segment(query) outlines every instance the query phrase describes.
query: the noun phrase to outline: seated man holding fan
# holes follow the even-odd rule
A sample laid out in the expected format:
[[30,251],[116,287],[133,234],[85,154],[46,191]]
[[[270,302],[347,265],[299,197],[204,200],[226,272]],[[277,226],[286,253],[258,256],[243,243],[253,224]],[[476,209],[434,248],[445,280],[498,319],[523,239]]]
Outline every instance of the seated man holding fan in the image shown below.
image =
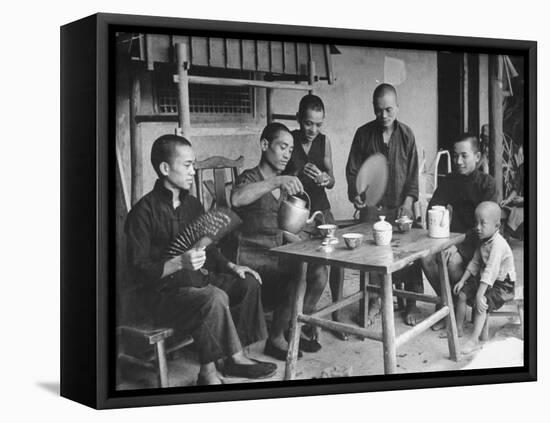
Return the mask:
[[276,365],[251,359],[244,354],[243,347],[264,339],[267,335],[261,300],[260,276],[252,269],[229,262],[214,245],[191,248],[183,253],[170,258],[169,251],[178,235],[204,214],[203,207],[197,199],[188,193],[193,183],[195,156],[189,141],[182,137],[173,135],[163,135],[154,142],[151,152],[151,162],[158,176],[153,190],[144,196],[130,211],[126,223],[128,262],[140,299],[147,304],[146,308],[152,315],[155,324],[174,328],[176,333],[191,334],[194,339],[200,364],[198,384],[219,384],[224,381],[218,375],[215,362],[225,358],[224,375],[248,378],[262,378],[271,376],[276,370]]

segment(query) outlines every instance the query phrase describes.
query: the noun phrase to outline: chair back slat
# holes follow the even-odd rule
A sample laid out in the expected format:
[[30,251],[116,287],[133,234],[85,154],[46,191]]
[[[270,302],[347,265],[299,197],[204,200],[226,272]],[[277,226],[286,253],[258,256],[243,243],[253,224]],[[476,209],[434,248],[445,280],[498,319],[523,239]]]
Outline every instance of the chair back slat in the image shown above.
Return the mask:
[[[232,189],[235,185],[239,170],[244,165],[244,157],[241,156],[236,159],[231,159],[220,156],[212,156],[195,164],[196,173],[195,177],[197,198],[200,200],[206,210],[216,207],[230,207],[230,201],[227,194],[228,185]],[[208,205],[206,193],[212,197],[212,201]]]

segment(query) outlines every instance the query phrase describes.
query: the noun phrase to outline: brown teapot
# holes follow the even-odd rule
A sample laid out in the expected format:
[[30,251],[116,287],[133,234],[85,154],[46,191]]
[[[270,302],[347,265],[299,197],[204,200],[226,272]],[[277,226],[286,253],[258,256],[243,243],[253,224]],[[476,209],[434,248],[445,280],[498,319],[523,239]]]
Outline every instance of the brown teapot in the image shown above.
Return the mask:
[[307,197],[308,203],[299,197],[290,195],[287,199],[283,201],[279,209],[278,216],[278,220],[279,228],[294,234],[296,234],[302,230],[306,224],[311,224],[316,216],[319,215],[323,216],[322,211],[315,211],[309,219],[311,201],[308,194],[304,192],[303,194]]

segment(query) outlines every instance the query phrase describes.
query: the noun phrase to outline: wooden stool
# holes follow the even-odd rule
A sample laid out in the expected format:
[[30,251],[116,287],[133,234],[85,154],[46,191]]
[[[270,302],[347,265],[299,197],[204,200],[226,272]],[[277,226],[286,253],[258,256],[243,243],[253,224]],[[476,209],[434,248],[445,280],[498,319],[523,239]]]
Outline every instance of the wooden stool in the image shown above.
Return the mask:
[[[169,328],[155,328],[144,326],[135,326],[127,325],[117,327],[117,333],[119,340],[119,344],[118,359],[125,362],[135,364],[151,370],[155,371],[158,379],[159,387],[169,387],[168,376],[167,354],[191,344],[194,339],[190,336],[186,336],[168,349],[165,345],[165,340],[173,335],[173,329]],[[155,347],[153,352],[147,349],[143,353],[138,353],[144,342],[148,345]]]
[[489,339],[489,316],[508,316],[513,317],[518,316],[520,321],[520,335],[523,340],[524,333],[524,308],[523,291],[523,287],[516,287],[514,299],[508,301],[503,305],[512,305],[516,306],[517,310],[515,311],[496,311],[492,312],[488,315],[479,340],[486,341]]

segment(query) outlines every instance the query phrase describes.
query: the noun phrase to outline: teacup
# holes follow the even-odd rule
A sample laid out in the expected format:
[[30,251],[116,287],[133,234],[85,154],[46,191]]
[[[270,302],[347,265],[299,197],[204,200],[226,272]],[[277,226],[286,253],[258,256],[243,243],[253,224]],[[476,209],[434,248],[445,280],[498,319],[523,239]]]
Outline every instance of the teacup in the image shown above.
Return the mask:
[[401,233],[405,233],[409,231],[412,227],[413,220],[406,216],[403,216],[396,220],[396,222],[398,229]]
[[337,226],[333,224],[321,224],[323,225],[318,225],[317,227],[324,238],[325,237],[334,237],[334,234],[337,228]]
[[342,235],[347,247],[350,249],[354,249],[360,246],[362,243],[364,236],[363,234],[359,233],[348,233]]

